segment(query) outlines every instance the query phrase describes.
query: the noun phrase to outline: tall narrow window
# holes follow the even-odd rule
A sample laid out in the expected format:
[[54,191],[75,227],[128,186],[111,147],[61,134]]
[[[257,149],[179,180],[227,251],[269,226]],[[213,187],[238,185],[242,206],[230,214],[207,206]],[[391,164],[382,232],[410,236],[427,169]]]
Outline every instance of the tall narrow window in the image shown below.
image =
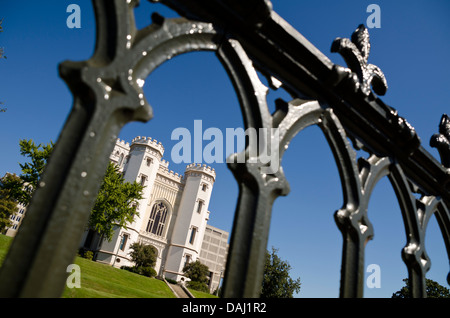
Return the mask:
[[204,203],[204,202],[203,200],[199,200],[198,202],[197,213],[201,213]]
[[124,234],[120,243],[120,250],[124,251],[126,246],[127,241],[129,236],[128,234]]
[[140,182],[141,186],[144,186],[147,179],[147,176],[146,176],[142,174],[141,177]]
[[158,202],[156,203],[155,203],[151,211],[150,216],[146,230],[147,232],[158,235],[158,236],[162,236],[165,224],[167,217],[168,210],[167,206],[163,203],[162,202]]
[[191,255],[187,254],[185,257],[185,260],[184,267],[188,264],[190,263]]
[[191,231],[190,240],[189,238],[189,243],[192,244],[194,243],[197,230],[197,228],[196,227],[192,227]]

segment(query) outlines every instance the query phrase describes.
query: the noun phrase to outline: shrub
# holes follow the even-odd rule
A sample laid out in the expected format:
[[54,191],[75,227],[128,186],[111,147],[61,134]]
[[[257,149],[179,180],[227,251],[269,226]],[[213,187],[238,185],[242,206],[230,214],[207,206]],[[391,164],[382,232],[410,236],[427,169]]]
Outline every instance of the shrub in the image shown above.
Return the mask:
[[186,264],[183,269],[184,275],[193,281],[201,282],[202,283],[206,283],[208,279],[207,277],[209,273],[209,271],[208,267],[197,260],[197,261]]
[[78,255],[86,259],[91,260],[93,259],[93,252],[85,248],[80,248],[78,251]]
[[150,267],[140,267],[140,274],[149,277],[155,277],[157,274],[156,270],[154,268]]
[[86,251],[84,254],[84,258],[89,259],[87,260],[92,260],[93,258],[93,252],[91,251]]
[[132,261],[134,262],[137,267],[155,267],[158,251],[155,247],[151,245],[147,245],[140,243],[133,243],[130,247],[132,251],[129,253]]
[[131,272],[133,273],[140,274],[140,272],[138,268],[134,266],[130,267],[131,266],[121,266],[120,268]]
[[121,266],[120,268],[131,272],[134,273],[148,277],[155,277],[157,274],[156,270],[154,268],[150,267],[146,267],[140,266],[141,267],[133,266],[132,267],[126,266]]
[[187,283],[187,287],[188,287],[195,290],[203,292],[209,293],[209,289],[207,285],[204,283],[196,281],[190,281]]

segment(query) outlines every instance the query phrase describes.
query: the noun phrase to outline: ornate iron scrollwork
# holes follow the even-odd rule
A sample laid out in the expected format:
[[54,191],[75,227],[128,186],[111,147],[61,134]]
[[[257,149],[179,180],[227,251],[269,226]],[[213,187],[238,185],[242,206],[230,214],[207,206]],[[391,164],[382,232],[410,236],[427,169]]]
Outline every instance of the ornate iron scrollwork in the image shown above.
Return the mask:
[[[166,19],[154,13],[151,26],[136,30],[133,9],[139,4],[139,0],[93,0],[97,23],[97,40],[95,53],[89,61],[61,63],[60,72],[74,95],[74,106],[59,138],[48,167],[32,200],[27,215],[0,272],[0,292],[1,296],[58,297],[64,285],[67,265],[72,261],[116,137],[123,125],[133,120],[148,121],[152,116],[152,109],[146,100],[142,89],[145,79],[155,68],[176,55],[198,50],[214,51],[229,75],[239,98],[245,128],[266,128],[268,133],[262,137],[263,145],[278,153],[276,171],[268,172],[258,156],[250,158],[254,150],[250,144],[242,154],[247,161],[229,163],[240,189],[225,276],[224,297],[259,297],[273,202],[279,196],[289,194],[289,185],[281,166],[281,160],[289,143],[300,131],[311,125],[319,126],[327,139],[337,164],[342,184],[344,203],[334,214],[336,224],[344,237],[340,297],[363,297],[364,246],[373,236],[374,230],[367,214],[368,203],[373,189],[381,178],[388,176],[394,188],[401,207],[407,239],[402,255],[408,269],[414,297],[425,297],[425,274],[431,265],[424,247],[424,235],[429,218],[435,212],[450,256],[450,216],[448,207],[450,195],[440,182],[447,171],[419,147],[420,141],[413,127],[393,109],[381,102],[372,92],[382,96],[387,90],[386,78],[378,67],[368,63],[370,49],[369,32],[361,24],[349,39],[335,39],[331,52],[340,52],[349,68],[335,65],[271,10],[270,0],[255,0],[250,2],[214,0],[202,1],[178,0],[160,0],[188,18]],[[267,104],[267,88],[260,82],[254,64],[262,68],[265,75],[278,79],[294,98],[289,103],[278,102],[276,113],[270,114]],[[450,121],[444,114],[437,134],[431,139],[431,146],[438,148],[444,167],[450,168]],[[357,158],[348,138],[371,153],[368,159]],[[337,87],[345,78],[352,88],[344,94]],[[274,127],[278,132],[279,142],[272,144]],[[413,193],[421,189],[422,199],[417,201]],[[315,100],[303,100],[300,96],[317,96]],[[252,13],[253,4],[258,6],[258,12]],[[371,149],[381,149],[382,155]],[[232,27],[223,28],[224,22]],[[376,121],[369,114],[377,115]]]
[[338,38],[334,40],[331,48],[331,52],[338,52],[343,57],[351,71],[345,71],[351,74],[356,74],[356,76],[352,76],[356,88],[361,90],[365,95],[369,95],[371,92],[371,86],[376,94],[383,95],[386,93],[388,87],[387,82],[383,73],[378,66],[368,63],[368,60],[370,52],[370,39],[368,30],[361,23],[351,36],[351,40],[347,38]]
[[443,114],[439,126],[439,133],[433,135],[430,141],[430,146],[437,148],[441,158],[441,162],[445,167],[450,168],[450,120],[447,114]]

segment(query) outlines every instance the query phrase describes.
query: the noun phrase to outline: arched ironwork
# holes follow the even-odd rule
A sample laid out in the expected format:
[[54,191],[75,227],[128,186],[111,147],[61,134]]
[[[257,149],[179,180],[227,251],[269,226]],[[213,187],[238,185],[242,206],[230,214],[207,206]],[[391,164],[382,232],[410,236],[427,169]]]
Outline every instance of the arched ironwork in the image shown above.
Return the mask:
[[[348,68],[333,63],[272,10],[269,0],[238,1],[234,0],[161,0],[184,18],[166,19],[157,14],[152,15],[152,24],[139,30],[135,26],[133,9],[139,4],[139,0],[93,0],[97,24],[96,50],[91,59],[81,62],[65,62],[60,65],[60,74],[70,88],[74,98],[73,108],[59,138],[48,166],[36,191],[24,222],[0,271],[0,295],[12,297],[58,297],[63,290],[67,265],[71,263],[115,141],[122,126],[131,121],[149,121],[152,117],[152,108],[145,98],[142,88],[146,77],[161,64],[176,55],[199,50],[214,51],[228,73],[238,96],[246,128],[266,128],[267,134],[260,137],[264,146],[279,154],[276,171],[269,171],[250,143],[242,154],[234,154],[247,158],[246,163],[231,159],[229,165],[240,188],[225,276],[224,297],[259,297],[273,201],[278,197],[289,193],[289,185],[281,164],[284,152],[292,138],[308,126],[318,125],[324,133],[338,166],[344,198],[344,205],[335,212],[335,221],[343,236],[340,297],[363,297],[364,253],[365,243],[373,237],[373,227],[367,215],[368,204],[373,188],[382,177],[387,176],[392,184],[401,207],[407,242],[401,254],[407,267],[414,297],[425,297],[425,275],[431,264],[424,245],[426,228],[431,215],[435,214],[450,256],[450,221],[449,122],[447,116],[443,116],[438,133],[431,138],[431,145],[439,149],[442,165],[423,148],[413,127],[392,108],[384,104],[378,96],[387,91],[387,81],[379,68],[368,63],[370,48],[369,33],[361,24],[349,39],[335,39],[330,50],[343,55]],[[293,96],[290,102],[278,102],[276,111],[271,114],[266,102],[267,88],[261,83],[256,70],[267,76],[271,84],[282,87]],[[357,157],[354,148],[363,149],[371,155],[366,159]]]

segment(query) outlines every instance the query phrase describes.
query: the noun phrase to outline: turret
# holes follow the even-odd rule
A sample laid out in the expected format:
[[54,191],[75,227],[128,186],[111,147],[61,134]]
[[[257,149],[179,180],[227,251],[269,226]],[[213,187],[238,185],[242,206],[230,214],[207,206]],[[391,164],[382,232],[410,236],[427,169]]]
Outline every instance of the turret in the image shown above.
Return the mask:
[[199,257],[204,233],[209,215],[208,208],[212,190],[216,178],[215,170],[205,165],[195,164],[191,164],[186,167],[185,174],[185,184],[178,211],[175,225],[171,242],[171,248],[167,262],[166,268],[167,274],[171,274],[173,279],[178,279],[182,273],[182,269],[187,262],[195,261]]
[[126,158],[128,157],[130,148],[130,144],[129,143],[124,141],[124,140],[117,139],[114,149],[111,154],[110,157],[111,162],[115,163],[118,167],[119,171],[123,171],[123,168],[126,162]]
[[132,223],[131,227],[139,231],[141,227],[142,219],[144,216],[148,200],[151,194],[154,182],[160,165],[161,159],[164,153],[164,148],[162,143],[150,137],[144,137],[138,136],[132,140],[128,159],[124,168],[124,175],[125,181],[132,182],[136,181],[137,182],[144,186],[142,197],[144,197],[140,200],[137,208],[140,213],[140,217],[135,218],[134,222]]
[[121,265],[119,258],[129,258],[129,253],[128,249],[130,244],[125,244],[128,242],[137,242],[139,238],[139,230],[141,229],[144,219],[148,201],[152,192],[155,179],[160,165],[161,159],[164,153],[164,148],[161,143],[156,140],[149,137],[139,137],[133,139],[130,145],[118,139],[110,159],[118,165],[124,176],[125,181],[141,183],[144,187],[142,194],[142,199],[138,201],[137,210],[140,216],[136,216],[131,224],[127,224],[127,228],[122,228],[118,231],[116,231],[111,242],[103,242],[97,255],[97,260],[117,266]]

